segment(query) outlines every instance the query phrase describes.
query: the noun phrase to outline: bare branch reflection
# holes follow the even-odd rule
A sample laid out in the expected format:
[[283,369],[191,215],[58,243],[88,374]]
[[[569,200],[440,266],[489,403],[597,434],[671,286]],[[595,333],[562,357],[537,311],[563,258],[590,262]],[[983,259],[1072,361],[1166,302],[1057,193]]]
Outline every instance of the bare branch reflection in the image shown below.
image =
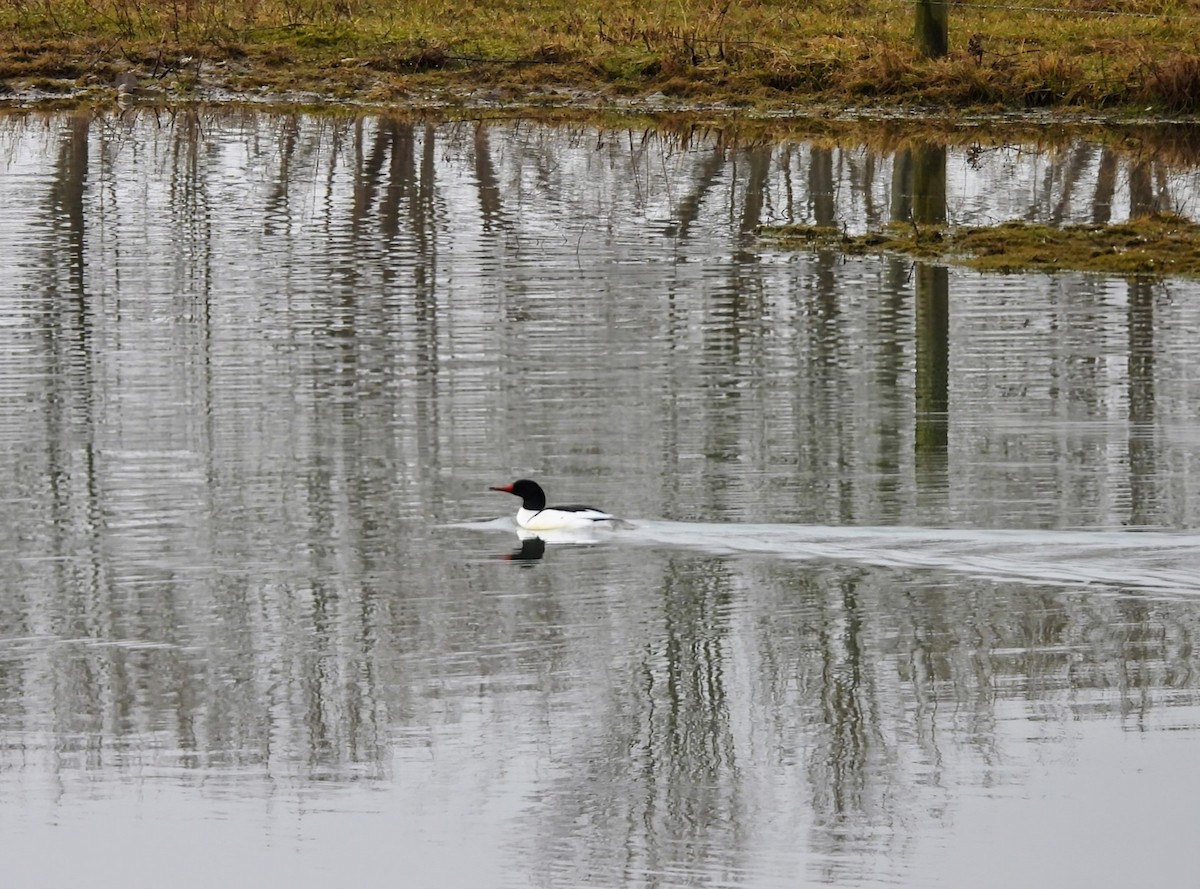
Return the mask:
[[6,298],[0,306],[0,562],[0,770],[61,780],[80,769],[105,778],[164,773],[200,785],[217,772],[254,776],[265,786],[429,779],[430,806],[484,797],[527,828],[511,855],[544,884],[659,880],[744,882],[780,849],[800,850],[804,878],[853,882],[867,865],[904,855],[913,824],[953,818],[955,793],[1018,782],[1032,755],[1011,725],[1112,719],[1128,732],[1158,729],[1197,701],[1197,606],[1064,583],[1004,583],[993,575],[859,566],[846,559],[739,557],[610,543],[559,549],[534,538],[506,551],[450,524],[500,513],[485,491],[498,472],[540,474],[570,495],[629,516],[707,521],[1025,529],[1186,529],[1200,525],[1195,284],[1084,277],[996,279],[890,258],[776,253],[754,237],[765,220],[867,228],[888,214],[921,225],[1017,217],[1080,222],[1190,205],[1198,162],[1186,143],[1156,152],[1071,138],[1041,146],[843,145],[827,135],[783,143],[685,124],[625,129],[364,116],[354,119],[195,110],[170,114],[135,108],[121,115],[13,115],[0,124]]

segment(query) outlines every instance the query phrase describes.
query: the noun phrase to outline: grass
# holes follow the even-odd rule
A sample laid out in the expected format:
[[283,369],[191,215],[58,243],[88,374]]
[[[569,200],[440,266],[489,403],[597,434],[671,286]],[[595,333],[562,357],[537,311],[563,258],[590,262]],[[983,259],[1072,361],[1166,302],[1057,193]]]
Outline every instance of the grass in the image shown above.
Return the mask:
[[1176,215],[1151,215],[1120,224],[1053,227],[1012,221],[998,226],[950,227],[892,225],[885,231],[851,237],[831,228],[794,226],[764,229],[764,235],[786,246],[832,249],[851,255],[884,252],[898,252],[922,258],[956,263],[987,272],[1079,270],[1131,275],[1200,277],[1200,226]]
[[467,94],[481,89],[503,101],[573,91],[604,99],[661,94],[681,100],[769,110],[805,104],[1001,109],[1062,108],[1185,115],[1200,113],[1200,0],[1052,0],[1062,13],[953,2],[950,12],[950,54],[941,60],[922,59],[914,48],[912,6],[904,0],[653,0],[460,0],[89,0],[0,0],[0,82],[11,91],[37,89],[63,92],[108,84],[128,70],[148,86],[213,86],[237,91],[298,90],[384,102],[409,93]]

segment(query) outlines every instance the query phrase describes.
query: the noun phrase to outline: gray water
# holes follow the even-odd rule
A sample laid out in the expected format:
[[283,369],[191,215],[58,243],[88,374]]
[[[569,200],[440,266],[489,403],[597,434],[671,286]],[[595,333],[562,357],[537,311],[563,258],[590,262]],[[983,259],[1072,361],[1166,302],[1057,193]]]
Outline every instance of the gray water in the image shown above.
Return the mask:
[[[935,159],[935,213],[957,222],[1118,220],[1149,208],[1194,215],[1198,163],[1144,146],[1129,154],[1081,139],[1031,147],[882,149],[800,142],[740,144],[717,130],[628,130],[138,109],[127,113],[11,114],[0,120],[0,843],[5,887],[402,885],[467,887],[888,885],[938,887],[1191,885],[1199,871],[1200,725],[1200,285],[1077,274],[986,276],[894,258],[784,252],[755,237],[759,223],[821,221],[858,231],[928,210],[921,160]],[[537,477],[555,500],[594,503],[626,517],[629,526],[579,539],[520,540],[511,519],[518,502],[487,487]]]

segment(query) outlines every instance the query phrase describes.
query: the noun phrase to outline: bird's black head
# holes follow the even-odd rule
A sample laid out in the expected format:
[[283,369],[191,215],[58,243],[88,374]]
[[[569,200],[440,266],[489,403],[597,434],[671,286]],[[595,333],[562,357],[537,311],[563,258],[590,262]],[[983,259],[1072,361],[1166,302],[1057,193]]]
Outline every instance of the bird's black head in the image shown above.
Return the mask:
[[527,479],[520,479],[506,486],[493,486],[489,489],[513,494],[522,498],[524,508],[534,510],[544,509],[546,505],[546,499],[543,489],[534,481]]

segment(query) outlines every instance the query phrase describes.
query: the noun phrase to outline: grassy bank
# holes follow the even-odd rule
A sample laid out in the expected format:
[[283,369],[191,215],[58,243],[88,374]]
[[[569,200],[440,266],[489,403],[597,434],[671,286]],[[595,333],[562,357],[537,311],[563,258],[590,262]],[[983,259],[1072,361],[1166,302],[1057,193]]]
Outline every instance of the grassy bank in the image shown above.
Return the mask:
[[9,91],[69,92],[112,85],[121,74],[134,74],[142,86],[182,94],[204,88],[244,92],[301,90],[384,103],[417,93],[550,101],[656,95],[686,101],[768,109],[809,103],[999,109],[1068,108],[1188,115],[1200,112],[1200,0],[1055,0],[1024,11],[999,2],[950,5],[950,55],[938,61],[921,59],[914,48],[912,5],[904,0],[744,0],[508,0],[455,2],[375,0],[8,0],[0,10],[0,83]]

